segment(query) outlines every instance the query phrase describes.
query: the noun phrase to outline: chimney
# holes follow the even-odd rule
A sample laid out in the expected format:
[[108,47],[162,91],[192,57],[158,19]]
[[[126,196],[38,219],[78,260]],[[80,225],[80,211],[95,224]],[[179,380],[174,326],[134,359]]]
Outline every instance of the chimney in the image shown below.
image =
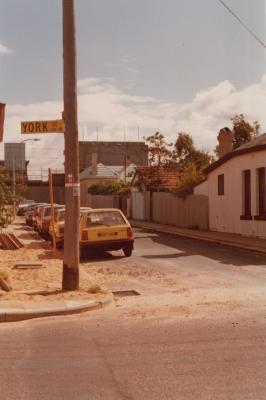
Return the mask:
[[94,177],[97,173],[98,156],[97,152],[93,152],[91,155],[91,161],[92,171],[92,175],[94,175]]
[[218,148],[218,157],[220,158],[224,156],[225,154],[230,153],[233,149],[233,135],[232,131],[227,127],[224,127],[224,128],[220,130],[217,138],[219,143]]

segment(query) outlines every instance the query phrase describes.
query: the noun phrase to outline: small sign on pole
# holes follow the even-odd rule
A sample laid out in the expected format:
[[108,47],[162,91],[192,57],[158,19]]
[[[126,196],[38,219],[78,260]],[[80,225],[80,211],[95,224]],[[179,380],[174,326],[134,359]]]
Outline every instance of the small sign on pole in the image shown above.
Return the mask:
[[60,120],[40,121],[22,121],[21,124],[21,134],[36,134],[55,133],[64,133],[65,129],[65,124],[63,119],[58,119]]
[[3,103],[0,103],[0,142],[4,141],[3,140],[4,128],[5,110],[5,106],[7,106]]
[[53,190],[52,175],[50,167],[48,170],[49,182],[50,195],[51,211],[51,216],[52,234],[52,239],[53,251],[53,255],[56,255],[56,251],[55,232],[55,220],[54,205]]

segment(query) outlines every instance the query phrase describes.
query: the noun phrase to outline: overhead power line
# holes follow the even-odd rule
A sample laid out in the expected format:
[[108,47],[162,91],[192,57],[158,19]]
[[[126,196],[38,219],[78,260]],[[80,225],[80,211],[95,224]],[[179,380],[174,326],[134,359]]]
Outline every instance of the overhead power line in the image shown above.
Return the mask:
[[233,10],[222,0],[218,0],[237,21],[239,22],[250,35],[264,48],[266,48],[266,44],[251,30],[248,26]]

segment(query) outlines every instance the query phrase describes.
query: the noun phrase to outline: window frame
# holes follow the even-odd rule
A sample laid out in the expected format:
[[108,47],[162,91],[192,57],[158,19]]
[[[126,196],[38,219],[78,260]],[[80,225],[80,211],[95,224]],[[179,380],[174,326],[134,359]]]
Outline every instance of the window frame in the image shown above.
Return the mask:
[[246,169],[242,171],[242,214],[240,217],[241,220],[252,220],[252,203],[251,188],[252,182],[251,175],[251,171],[250,169]]
[[257,203],[257,215],[253,218],[256,220],[266,220],[266,168],[264,167],[260,167],[256,169],[256,181],[257,185],[256,189]]
[[224,196],[225,194],[225,183],[224,174],[219,174],[217,177],[217,190],[218,196]]

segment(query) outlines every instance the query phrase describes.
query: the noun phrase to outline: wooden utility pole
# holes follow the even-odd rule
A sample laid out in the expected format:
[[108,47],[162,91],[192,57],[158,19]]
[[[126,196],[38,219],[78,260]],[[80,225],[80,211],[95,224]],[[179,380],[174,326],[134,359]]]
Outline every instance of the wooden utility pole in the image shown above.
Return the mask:
[[13,211],[14,219],[16,216],[16,177],[15,160],[13,155],[12,173],[12,179],[13,195]]
[[76,34],[74,4],[74,0],[62,0],[63,16],[63,49],[64,83],[64,108],[65,130],[65,198],[66,210],[65,223],[64,246],[63,271],[62,290],[77,290],[79,287],[79,229],[80,207],[79,159],[78,142],[77,98],[76,58]]
[[56,251],[55,234],[55,216],[54,203],[53,188],[52,173],[50,168],[48,169],[49,185],[50,194],[51,212],[51,216],[52,234],[52,238],[53,254],[54,256],[56,255]]

